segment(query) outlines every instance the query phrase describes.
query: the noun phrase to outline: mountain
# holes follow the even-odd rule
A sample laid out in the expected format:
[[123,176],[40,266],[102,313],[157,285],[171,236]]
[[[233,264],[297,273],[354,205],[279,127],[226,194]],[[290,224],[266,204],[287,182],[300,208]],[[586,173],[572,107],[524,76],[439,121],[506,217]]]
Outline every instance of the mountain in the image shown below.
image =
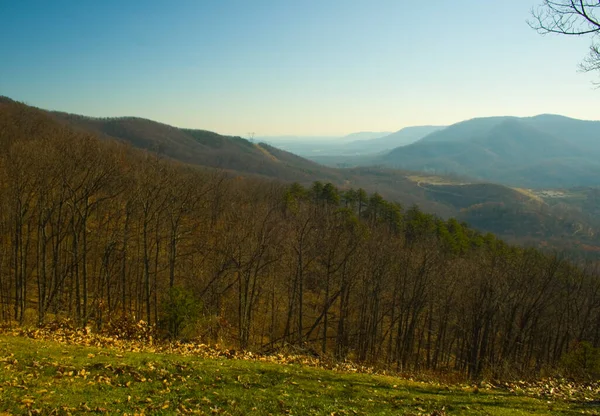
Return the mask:
[[453,173],[510,185],[538,188],[546,187],[594,186],[599,184],[600,166],[600,122],[578,120],[552,114],[526,118],[508,117],[479,118],[458,123],[430,134],[415,143],[395,149],[375,159],[372,163],[398,168],[431,172],[442,174]]
[[[516,242],[527,242],[534,245],[547,244],[552,239],[554,245],[595,248],[600,245],[595,238],[600,225],[596,219],[598,194],[582,189],[557,197],[538,196],[502,185],[479,183],[458,177],[448,178],[434,177],[412,172],[375,167],[358,167],[347,169],[327,168],[296,155],[263,143],[257,144],[238,137],[223,136],[210,131],[178,128],[149,120],[131,117],[100,119],[63,113],[49,112],[31,107],[0,97],[0,140],[4,148],[13,141],[25,137],[68,137],[79,134],[111,141],[125,142],[136,152],[155,152],[166,158],[204,168],[216,168],[238,176],[254,176],[287,182],[293,181],[308,185],[315,181],[330,182],[343,189],[362,188],[370,193],[377,192],[386,198],[400,203],[406,208],[416,204],[427,212],[434,213],[444,218],[454,217],[475,225],[482,231],[493,231]],[[550,153],[561,149],[549,148]]]
[[348,147],[355,149],[363,149],[372,153],[378,153],[383,151],[410,144],[434,132],[444,128],[444,126],[414,126],[404,128],[396,132],[382,136],[373,138],[354,141],[348,144]]
[[272,145],[308,158],[317,158],[323,155],[354,155],[358,153],[374,153],[372,149],[368,146],[362,145],[358,142],[367,141],[385,136],[390,132],[355,132],[342,137],[320,136],[274,136],[258,138],[258,139]]
[[339,181],[340,177],[334,170],[323,167],[316,163],[263,143],[253,143],[243,138],[227,136],[204,130],[178,128],[146,119],[133,117],[111,118],[93,118],[64,113],[53,112],[53,117],[74,127],[94,132],[105,138],[121,140],[139,148],[156,152],[185,163],[209,167],[294,181],[310,181],[322,176],[324,180]]
[[401,201],[407,205],[417,204],[430,212],[434,212],[444,217],[453,216],[454,209],[427,198],[424,193],[414,182],[407,178],[407,173],[395,170],[375,168],[337,169],[324,166],[297,155],[265,143],[254,143],[239,137],[224,136],[210,131],[194,129],[184,129],[137,117],[95,118],[59,112],[50,112],[51,117],[74,128],[94,133],[108,140],[120,140],[138,148],[155,152],[184,163],[206,167],[222,169],[244,175],[256,175],[289,182],[293,181],[308,185],[314,181],[331,182],[338,186],[360,188],[364,188],[372,192],[377,191],[388,198]]
[[325,137],[309,136],[305,137],[285,136],[279,137],[262,137],[257,140],[263,142],[303,157],[310,158],[325,154],[336,154],[340,152],[344,153],[346,143],[339,138],[335,137]]
[[339,138],[336,136],[306,136],[286,135],[281,136],[255,136],[252,141],[281,144],[289,143],[320,142],[336,142]]
[[384,137],[392,133],[390,132],[355,132],[357,133],[352,133],[345,136],[339,138],[339,141],[352,143],[352,142],[373,140]]
[[596,121],[580,120],[558,115],[544,114],[527,119],[527,122],[532,126],[540,130],[564,139],[568,141],[572,141],[586,148],[591,148],[600,149],[600,121]]
[[[305,187],[248,176],[257,167],[261,174],[299,175],[299,169],[312,164],[280,150],[200,130],[186,130],[135,118],[101,120],[53,114],[10,102],[0,104],[0,317],[3,327],[51,323],[46,334],[57,328],[56,317],[71,318],[64,327],[107,329],[120,338],[128,333],[145,340],[170,338],[165,347],[180,339],[227,345],[230,357],[246,349],[278,354],[292,343],[315,358],[329,351],[341,361],[350,356],[365,363],[390,362],[395,371],[400,356],[403,371],[422,371],[440,345],[440,372],[470,361],[486,375],[498,370],[487,363],[501,362],[508,377],[518,377],[562,361],[560,355],[548,356],[557,340],[576,335],[578,340],[594,339],[600,318],[597,268],[578,268],[565,257],[512,247],[493,236],[476,231],[453,219],[445,221],[411,205],[410,199],[429,194],[449,209],[475,211],[484,228],[491,220],[498,229],[526,232],[539,224],[540,239],[549,225],[554,236],[584,233],[581,226],[566,229],[550,211],[546,221],[536,212],[545,205],[539,199],[499,185],[454,183],[378,169],[325,170],[312,173],[343,175],[344,189],[329,183]],[[412,191],[389,202],[376,192],[392,189]],[[227,175],[191,163],[214,163],[219,160],[218,167],[240,169]],[[371,181],[367,192],[350,191],[354,178]],[[141,370],[163,387],[165,372]],[[506,336],[512,328],[525,328],[526,336]],[[28,404],[12,393],[2,402]],[[469,345],[485,345],[474,360]],[[188,158],[188,165],[171,159],[167,154]],[[256,163],[282,168],[272,173]],[[171,372],[186,375],[187,370],[173,367]],[[161,402],[151,409],[167,409]],[[145,149],[156,147],[162,156]]]
[[[379,155],[394,148],[414,142],[433,132],[443,128],[440,126],[414,126],[404,128],[394,133],[388,134],[380,137],[350,141],[341,145],[334,146],[304,155],[308,158],[323,165],[335,167],[348,167],[374,165],[379,163],[378,158]],[[359,137],[351,135],[345,137]]]
[[297,137],[293,136],[265,137],[264,141],[273,145],[323,164],[330,166],[349,166],[364,165],[370,163],[374,156],[385,151],[417,141],[425,136],[442,128],[441,126],[414,126],[405,128],[393,133],[387,132],[362,132],[352,133],[339,138],[323,137]]
[[371,192],[378,192],[387,198],[400,201],[407,205],[418,205],[430,212],[434,212],[444,217],[453,215],[453,209],[426,198],[423,191],[411,180],[407,177],[407,172],[390,169],[370,168],[344,169],[329,168],[297,155],[265,143],[254,143],[239,137],[226,136],[204,130],[178,128],[150,120],[134,117],[106,118],[95,118],[59,112],[49,112],[15,104],[15,108],[25,108],[17,117],[28,118],[47,115],[57,122],[79,130],[90,132],[107,140],[119,140],[137,148],[158,153],[170,158],[187,164],[224,170],[241,175],[255,175],[287,182],[297,182],[309,186],[313,181],[329,182],[341,187],[363,188]]

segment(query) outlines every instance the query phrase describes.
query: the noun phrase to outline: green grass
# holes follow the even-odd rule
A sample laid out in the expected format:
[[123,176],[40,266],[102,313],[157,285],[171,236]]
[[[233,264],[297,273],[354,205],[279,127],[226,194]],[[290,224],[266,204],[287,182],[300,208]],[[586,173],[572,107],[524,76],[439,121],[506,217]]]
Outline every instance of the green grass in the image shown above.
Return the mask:
[[531,397],[506,390],[484,389],[477,391],[469,387],[416,382],[393,377],[339,372],[295,365],[284,365],[248,360],[233,360],[225,358],[208,359],[189,356],[135,352],[121,352],[115,349],[86,347],[0,334],[0,414],[78,414],[86,412],[117,414],[175,414],[179,413],[244,415],[248,414],[343,415],[403,414],[410,415],[480,415],[547,414],[558,415],[593,414],[597,409],[581,403]]

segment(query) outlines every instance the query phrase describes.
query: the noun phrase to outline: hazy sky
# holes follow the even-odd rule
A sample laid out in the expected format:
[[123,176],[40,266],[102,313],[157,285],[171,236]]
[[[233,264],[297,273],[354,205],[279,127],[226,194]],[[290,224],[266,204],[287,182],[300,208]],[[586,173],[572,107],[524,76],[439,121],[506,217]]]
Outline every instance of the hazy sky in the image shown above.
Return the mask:
[[237,0],[54,1],[0,0],[0,94],[35,106],[95,116],[135,115],[183,127],[203,128],[225,134],[248,135],[341,135],[358,131],[394,131],[410,125],[451,123],[479,116],[557,113],[579,118],[599,119],[600,91],[590,83],[596,76],[578,72],[577,65],[586,56],[590,39],[538,35],[526,25],[531,8],[542,0],[410,0]]

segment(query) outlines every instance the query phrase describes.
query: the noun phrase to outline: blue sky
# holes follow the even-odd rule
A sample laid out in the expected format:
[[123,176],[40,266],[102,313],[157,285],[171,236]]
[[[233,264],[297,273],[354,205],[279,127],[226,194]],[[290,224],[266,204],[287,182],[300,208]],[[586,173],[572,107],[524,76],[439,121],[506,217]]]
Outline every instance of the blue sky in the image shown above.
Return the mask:
[[419,1],[397,0],[232,0],[60,1],[0,0],[0,94],[40,107],[94,116],[139,116],[182,127],[200,128],[235,135],[340,135],[360,131],[394,131],[409,125],[447,124],[478,116],[554,113],[587,119],[598,119],[599,90],[591,84],[598,75],[578,73],[577,65],[587,55],[590,39],[538,35],[526,25],[531,8],[542,0],[437,0]]

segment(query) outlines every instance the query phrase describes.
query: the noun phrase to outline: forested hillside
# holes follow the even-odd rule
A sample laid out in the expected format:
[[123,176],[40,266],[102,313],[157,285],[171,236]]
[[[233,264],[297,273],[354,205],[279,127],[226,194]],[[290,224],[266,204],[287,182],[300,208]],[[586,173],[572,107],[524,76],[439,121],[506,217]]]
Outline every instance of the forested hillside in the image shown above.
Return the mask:
[[584,186],[596,186],[600,167],[598,163],[600,128],[600,122],[573,119],[556,115],[541,115],[533,117],[492,117],[467,120],[434,132],[407,146],[399,147],[376,159],[364,162],[408,169],[428,171],[443,174],[453,173],[514,186],[541,188]]
[[311,180],[317,175],[332,181],[340,181],[340,175],[333,169],[326,168],[308,160],[265,144],[254,144],[244,138],[225,136],[205,130],[191,129],[182,129],[142,118],[130,117],[108,118],[94,118],[64,113],[51,112],[52,116],[74,127],[98,134],[102,137],[120,140],[137,148],[146,149],[182,162],[239,172],[288,180]]
[[317,182],[309,187],[241,177],[185,165],[59,124],[46,114],[20,104],[4,102],[0,104],[0,312],[2,322],[31,323],[71,317],[78,325],[102,326],[117,319],[142,319],[158,326],[165,337],[194,337],[251,350],[273,350],[290,344],[341,359],[347,358],[402,370],[456,371],[474,377],[565,371],[581,374],[596,374],[597,362],[579,358],[592,357],[600,343],[600,283],[597,263],[575,265],[559,255],[545,255],[535,250],[509,246],[490,234],[483,235],[454,220],[443,220],[412,207],[386,201],[379,194]]
[[[580,209],[582,194],[572,201],[562,198],[568,205],[547,209],[556,201],[539,199],[534,205],[530,203],[531,198],[520,191],[499,185],[471,183],[468,179],[447,177],[434,179],[435,184],[428,184],[427,175],[411,172],[375,167],[343,169],[329,168],[264,143],[254,143],[239,137],[225,136],[205,130],[179,128],[138,117],[96,118],[25,107],[18,116],[26,124],[29,117],[40,117],[43,113],[50,118],[83,133],[97,136],[104,140],[122,142],[157,154],[162,157],[202,167],[217,168],[232,174],[258,178],[272,178],[290,183],[296,181],[307,187],[315,181],[328,182],[343,188],[362,188],[370,192],[378,192],[387,200],[401,201],[408,206],[416,204],[424,211],[436,214],[444,218],[456,217],[475,225],[481,231],[494,233],[522,244],[539,247],[568,248],[576,252],[595,254],[598,246],[595,230],[600,226],[587,212]],[[406,133],[425,132],[432,127],[401,130]],[[15,103],[4,97],[6,103]],[[451,186],[458,183],[460,187]]]
[[317,180],[330,182],[339,186],[361,187],[379,191],[388,198],[395,199],[399,198],[417,204],[441,215],[447,216],[453,214],[452,210],[426,198],[425,193],[412,181],[406,177],[406,172],[389,169],[370,168],[342,169],[329,168],[265,143],[254,143],[239,137],[225,136],[205,130],[179,128],[138,117],[96,118],[67,113],[53,112],[28,107],[28,111],[35,112],[38,117],[43,113],[60,122],[77,130],[88,134],[92,133],[105,140],[119,141],[140,149],[148,150],[161,156],[192,165],[221,169],[230,173],[246,176],[269,178],[308,185]]

